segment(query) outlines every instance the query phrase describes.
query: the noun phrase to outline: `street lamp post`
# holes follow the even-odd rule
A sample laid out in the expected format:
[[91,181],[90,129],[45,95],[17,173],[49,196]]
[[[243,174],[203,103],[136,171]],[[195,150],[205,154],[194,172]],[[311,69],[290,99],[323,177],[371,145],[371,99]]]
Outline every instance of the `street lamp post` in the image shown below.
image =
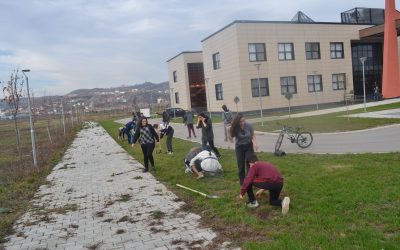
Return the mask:
[[29,114],[30,122],[30,129],[31,135],[32,149],[33,161],[34,167],[37,167],[37,159],[36,148],[35,137],[35,133],[33,123],[32,114],[32,110],[31,105],[29,88],[28,77],[25,73],[31,72],[30,71],[30,69],[25,69],[21,71],[24,75],[26,80],[27,89],[28,101]]
[[211,117],[211,111],[210,100],[209,91],[208,84],[209,78],[205,78],[206,88],[207,94],[208,108],[207,107],[209,114],[210,119]]
[[173,92],[174,88],[170,88],[171,92],[171,107],[173,108],[174,114],[174,119],[175,117],[175,109],[173,104],[174,100],[174,96],[175,97]]
[[65,120],[64,109],[63,102],[63,98],[61,101],[61,106],[62,120],[63,126],[64,138],[66,135]]
[[259,97],[260,112],[261,122],[261,126],[264,126],[263,115],[262,101],[261,94],[261,89],[260,76],[260,72],[259,74],[261,64],[259,62],[258,64],[254,64],[255,68],[256,66],[258,77],[258,81]]
[[367,59],[367,57],[361,57],[360,60],[362,64],[363,72],[363,93],[364,97],[363,95],[364,103],[364,112],[368,111],[366,109],[366,97],[365,82],[365,67],[364,67],[365,65],[364,64]]

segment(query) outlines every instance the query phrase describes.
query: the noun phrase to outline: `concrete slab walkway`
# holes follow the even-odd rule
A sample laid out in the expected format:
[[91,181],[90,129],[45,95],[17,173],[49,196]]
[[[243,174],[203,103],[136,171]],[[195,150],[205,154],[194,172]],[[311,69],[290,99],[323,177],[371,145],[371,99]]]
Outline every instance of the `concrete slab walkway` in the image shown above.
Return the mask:
[[8,250],[21,249],[171,249],[206,248],[215,238],[217,234],[209,228],[205,228],[200,225],[200,216],[180,209],[185,203],[154,178],[151,174],[142,172],[143,166],[124,151],[106,132],[102,127],[94,125],[86,129],[82,130],[66,153],[63,161],[59,163],[48,177],[48,184],[41,186],[32,202],[34,206],[17,221],[14,227],[16,234],[12,235],[4,246]]

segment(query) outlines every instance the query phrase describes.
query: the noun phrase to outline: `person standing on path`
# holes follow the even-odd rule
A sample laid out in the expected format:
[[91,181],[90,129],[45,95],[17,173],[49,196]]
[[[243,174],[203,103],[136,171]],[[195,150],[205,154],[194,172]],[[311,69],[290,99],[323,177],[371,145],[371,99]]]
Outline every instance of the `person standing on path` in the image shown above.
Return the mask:
[[233,117],[231,111],[228,109],[226,105],[222,105],[223,113],[222,112],[222,117],[224,124],[224,133],[225,137],[224,141],[228,141],[228,132],[230,125],[231,127],[231,121],[232,123]]
[[162,121],[164,126],[168,125],[170,121],[170,117],[169,113],[165,110],[164,111],[162,114]]
[[203,112],[198,115],[197,129],[201,128],[202,130],[202,136],[201,138],[203,147],[207,147],[207,142],[211,148],[219,159],[221,156],[219,152],[215,146],[214,145],[214,137],[211,119]]
[[189,136],[186,138],[191,139],[191,132],[193,132],[194,138],[196,138],[196,134],[195,133],[193,123],[194,125],[194,115],[192,111],[191,110],[187,110],[183,118],[184,124],[187,126],[189,135]]
[[250,124],[246,123],[244,116],[242,114],[238,114],[233,120],[229,132],[229,141],[233,143],[233,138],[235,138],[235,149],[237,161],[238,169],[238,174],[240,182],[240,185],[242,185],[246,174],[246,169],[248,169],[248,164],[246,164],[246,157],[254,154],[254,152],[258,150],[256,139],[253,128]]
[[159,141],[159,138],[156,132],[153,127],[148,122],[147,118],[143,117],[142,116],[136,129],[136,131],[133,140],[132,147],[134,147],[135,143],[139,140],[142,150],[144,158],[144,162],[145,166],[144,172],[147,172],[148,170],[149,160],[152,167],[152,170],[155,171],[155,167],[153,155],[152,154],[154,150],[155,146],[155,142],[156,140],[158,145]]
[[283,187],[283,181],[284,179],[279,171],[273,164],[265,162],[259,161],[258,160],[257,156],[253,154],[248,156],[246,160],[249,164],[249,171],[247,176],[244,180],[243,184],[241,188],[239,198],[243,199],[244,194],[247,192],[249,198],[249,202],[247,202],[247,206],[255,208],[259,206],[259,205],[253,192],[253,185],[260,189],[256,194],[259,199],[265,190],[269,190],[269,201],[270,205],[282,207],[282,213],[283,215],[287,214],[289,210],[290,198],[285,196],[283,200],[279,199],[279,196]]

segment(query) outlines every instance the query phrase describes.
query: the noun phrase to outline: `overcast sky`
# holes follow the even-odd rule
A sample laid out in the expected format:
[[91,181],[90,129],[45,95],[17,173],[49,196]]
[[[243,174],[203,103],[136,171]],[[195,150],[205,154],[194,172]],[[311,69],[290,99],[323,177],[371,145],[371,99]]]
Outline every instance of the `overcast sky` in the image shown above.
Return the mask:
[[14,68],[30,68],[29,83],[37,95],[50,94],[62,95],[79,88],[109,87],[141,83],[145,81],[160,82],[168,80],[167,66],[166,61],[182,51],[201,50],[201,40],[221,28],[235,20],[274,20],[289,21],[299,9],[316,21],[340,22],[340,12],[357,7],[369,7],[384,8],[384,0],[335,0],[329,1],[311,0],[141,0],[0,0],[0,81],[7,81]]

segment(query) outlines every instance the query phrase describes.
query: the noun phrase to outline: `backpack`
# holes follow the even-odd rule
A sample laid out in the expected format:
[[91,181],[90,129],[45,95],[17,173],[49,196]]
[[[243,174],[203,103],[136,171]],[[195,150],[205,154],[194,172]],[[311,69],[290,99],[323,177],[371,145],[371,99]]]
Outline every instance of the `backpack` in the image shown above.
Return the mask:
[[229,111],[225,112],[224,113],[225,118],[227,122],[227,123],[231,123],[233,118],[232,115],[233,114]]

